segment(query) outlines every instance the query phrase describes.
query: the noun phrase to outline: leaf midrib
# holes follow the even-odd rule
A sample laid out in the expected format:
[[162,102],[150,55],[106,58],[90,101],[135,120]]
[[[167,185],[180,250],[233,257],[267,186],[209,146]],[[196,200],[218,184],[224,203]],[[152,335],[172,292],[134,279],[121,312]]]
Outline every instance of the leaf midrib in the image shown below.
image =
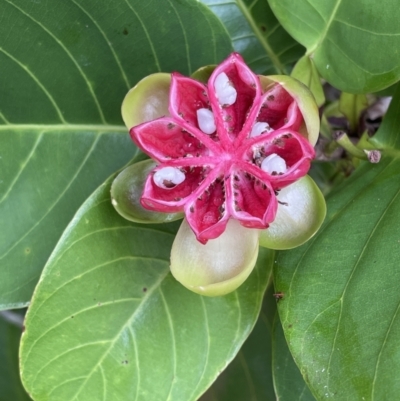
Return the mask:
[[337,0],[337,1],[329,19],[327,22],[326,26],[320,38],[316,43],[316,44],[309,49],[308,50],[306,54],[308,55],[312,55],[323,42],[324,41],[331,26],[334,20],[338,9],[341,4],[342,0]]
[[280,61],[278,57],[258,28],[253,19],[249,10],[243,2],[243,0],[236,0],[236,3],[242,13],[249,24],[255,35],[268,55],[274,66],[278,74],[284,74],[284,67]]
[[126,134],[128,130],[125,126],[119,125],[95,124],[4,124],[0,126],[0,131],[17,130],[31,130],[54,131],[83,131],[87,130],[94,131],[100,131],[104,132],[106,131],[122,133]]
[[154,284],[143,298],[142,301],[131,315],[122,326],[120,330],[116,334],[111,341],[111,344],[103,354],[95,365],[87,375],[85,375],[86,378],[83,382],[77,389],[77,390],[70,400],[71,401],[75,401],[85,386],[87,382],[98,367],[100,367],[103,361],[120,337],[123,330],[130,327],[133,321],[137,315],[142,309],[148,300],[153,294],[161,285],[169,273],[169,269],[167,269]]

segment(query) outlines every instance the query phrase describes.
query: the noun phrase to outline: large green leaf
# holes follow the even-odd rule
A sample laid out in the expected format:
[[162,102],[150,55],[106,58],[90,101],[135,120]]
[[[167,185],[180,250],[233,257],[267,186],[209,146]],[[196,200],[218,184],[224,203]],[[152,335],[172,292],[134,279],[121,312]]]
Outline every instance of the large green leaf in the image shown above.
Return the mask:
[[[273,286],[270,285],[264,299],[262,309],[257,322],[252,332],[233,361],[204,395],[198,401],[275,401],[276,399],[272,379],[272,328],[274,317],[276,313],[276,301],[273,296]],[[270,252],[264,248],[260,248],[260,252]]]
[[18,359],[18,353],[19,341],[21,336],[22,330],[23,315],[14,313],[10,311],[0,312],[0,401],[29,401],[30,399],[23,387],[19,376]]
[[292,77],[297,79],[305,84],[310,90],[314,96],[316,102],[319,108],[325,103],[325,97],[320,77],[313,61],[309,56],[305,55],[297,62],[291,73]]
[[384,0],[379,2],[375,0],[334,0],[329,1],[313,0],[268,0],[271,7],[281,24],[295,39],[307,48],[307,52],[313,59],[321,75],[334,86],[346,92],[365,93],[380,90],[398,81],[400,77],[400,52],[396,51],[400,46],[400,30],[398,6],[398,2],[394,0]]
[[310,242],[295,250],[280,253],[274,274],[277,288],[286,295],[279,305],[280,313],[290,348],[305,378],[319,400],[332,397],[336,400],[393,400],[398,398],[400,383],[396,374],[400,369],[400,323],[399,316],[400,294],[398,287],[400,276],[399,264],[400,236],[399,226],[400,204],[400,160],[384,155],[380,163],[374,165],[365,163],[338,189],[328,196],[328,216],[320,231]]
[[50,253],[62,232],[85,197],[98,186],[105,177],[125,163],[133,156],[135,149],[125,132],[121,129],[98,126],[35,126],[24,127],[15,125],[12,129],[0,125],[0,168],[3,182],[0,188],[0,215],[2,228],[0,234],[0,309],[24,306],[29,300],[40,273]]
[[0,309],[23,306],[28,303],[43,266],[66,225],[78,207],[107,176],[125,164],[135,152],[120,118],[121,102],[128,89],[144,76],[152,72],[178,70],[188,75],[202,65],[218,62],[231,51],[230,39],[221,23],[205,6],[193,0],[168,1],[107,0],[49,0],[45,2],[20,0],[0,0],[0,172],[0,219],[2,226],[0,237]]
[[205,4],[219,17],[226,27],[232,39],[233,45],[236,51],[242,54],[249,65],[256,73],[263,74],[280,74],[289,73],[293,64],[304,54],[304,48],[295,41],[282,27],[272,12],[268,4],[267,0],[236,0],[228,2],[224,0],[200,0]]
[[273,371],[274,383],[277,399],[280,401],[315,401],[315,400],[303,378],[289,350],[278,315],[276,315],[273,327],[273,347],[272,345],[273,357],[272,363]]
[[255,270],[246,282],[235,292],[223,297],[209,298],[192,293],[179,284],[169,273],[169,255],[177,223],[161,226],[148,226],[131,223],[118,216],[110,203],[110,182],[99,188],[80,209],[62,237],[44,270],[27,315],[21,350],[22,375],[25,386],[36,401],[59,401],[112,399],[157,401],[162,400],[187,401],[196,400],[235,355],[255,324],[270,274],[272,262],[272,252],[262,252]]
[[386,152],[390,151],[390,148],[398,150],[400,149],[400,115],[399,111],[400,107],[400,84],[397,84],[395,88],[394,94],[391,103],[378,132],[372,137],[370,141],[375,145],[380,148],[384,148]]

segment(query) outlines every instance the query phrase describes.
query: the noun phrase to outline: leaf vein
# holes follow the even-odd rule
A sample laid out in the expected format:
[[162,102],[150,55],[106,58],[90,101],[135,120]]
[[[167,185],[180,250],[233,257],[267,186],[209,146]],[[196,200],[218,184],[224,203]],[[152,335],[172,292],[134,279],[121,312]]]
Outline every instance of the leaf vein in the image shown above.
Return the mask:
[[192,73],[191,60],[190,62],[189,46],[185,28],[183,24],[179,14],[176,9],[176,8],[171,0],[168,0],[168,1],[177,17],[184,37],[185,47],[187,59],[188,67],[188,74],[191,75]]
[[36,221],[36,222],[31,228],[26,231],[24,235],[19,238],[14,244],[10,246],[4,254],[0,256],[0,260],[6,256],[25,238],[39,225],[54,208],[62,198],[64,195],[72,185],[75,180],[83,168],[90,156],[93,152],[96,146],[100,136],[97,136],[94,141],[87,153],[82,162],[78,167],[75,173],[64,189],[53,203],[48,209],[42,217]]
[[142,304],[134,311],[132,315],[127,321],[121,328],[115,336],[113,341],[111,343],[110,347],[105,351],[103,355],[98,362],[88,374],[86,380],[82,384],[77,390],[74,397],[71,401],[76,400],[83,388],[97,368],[101,364],[116,342],[119,338],[122,332],[132,323],[133,323],[134,319],[146,303],[146,302],[163,281],[167,277],[169,273],[169,265],[166,270],[151,288],[149,288],[145,296],[144,296]]
[[376,32],[363,28],[356,26],[345,21],[339,19],[335,19],[335,21],[342,24],[358,30],[378,36],[396,36],[394,37],[400,36],[400,33],[386,33]]
[[205,375],[206,370],[208,365],[210,350],[211,339],[210,334],[210,328],[207,310],[204,300],[202,296],[200,296],[200,300],[202,304],[203,314],[204,319],[205,323],[206,332],[207,352],[205,353],[205,357],[202,372],[196,386],[188,399],[188,401],[192,401],[194,395],[195,397],[196,393],[196,392],[200,385]]
[[172,319],[170,311],[162,289],[160,285],[159,290],[166,314],[170,331],[172,345],[173,365],[173,379],[171,380],[171,384],[166,401],[170,401],[174,384],[176,380],[177,368],[177,357],[176,344],[176,340],[174,332],[174,328]]
[[343,290],[342,295],[340,299],[340,310],[338,322],[332,347],[332,349],[328,363],[327,370],[327,378],[327,384],[329,388],[330,373],[329,375],[331,364],[332,358],[334,351],[339,331],[342,315],[344,298],[349,284],[353,277],[355,272],[360,264],[360,262],[366,250],[369,243],[373,237],[378,227],[400,193],[400,188],[396,193],[393,198],[389,204],[385,209],[371,231],[352,270],[350,275]]
[[130,325],[128,328],[131,335],[135,354],[135,362],[137,374],[136,393],[135,397],[135,401],[137,401],[139,396],[140,384],[141,379],[140,370],[139,356],[137,343],[136,336],[134,332],[131,327]]
[[[38,378],[41,372],[45,369],[50,365],[64,356],[69,354],[74,351],[82,349],[88,347],[92,346],[103,345],[108,343],[112,341],[110,340],[99,340],[101,341],[96,341],[83,344],[79,344],[79,345],[69,349],[57,355],[40,368],[37,372],[33,380],[32,381],[32,390],[34,393],[34,384]],[[52,389],[53,392],[58,386]]]
[[[65,318],[61,320],[56,324],[52,326],[44,332],[38,337],[33,342],[31,346],[31,350],[42,338],[55,329],[60,326],[67,321],[71,321],[71,315],[75,317],[83,313],[90,311],[94,309],[98,309],[100,307],[97,302],[96,304],[91,306],[72,313],[72,314]],[[125,298],[123,299],[115,300],[101,303],[101,306],[105,306],[115,304],[134,301],[139,301],[141,298]],[[47,365],[53,361],[51,360],[45,365],[36,373],[36,378],[41,371],[41,370],[47,366]],[[26,358],[28,358],[30,353],[29,351]],[[35,378],[33,381],[37,380]]]
[[86,377],[84,376],[80,376],[82,377],[78,377],[71,379],[65,380],[65,381],[59,384],[51,390],[48,394],[49,398],[50,396],[50,395],[54,393],[54,391],[61,387],[70,382],[79,381],[77,380],[82,380]]
[[80,74],[84,80],[88,88],[98,112],[102,122],[106,123],[103,112],[98,99],[96,95],[90,82],[79,64],[75,58],[64,44],[48,29],[40,22],[32,17],[31,15],[10,1],[9,0],[5,0],[16,9],[39,26],[59,45],[67,55],[75,66]]
[[121,73],[123,79],[126,85],[128,90],[130,89],[132,85],[131,85],[124,69],[119,58],[106,34],[99,24],[94,18],[87,10],[83,8],[81,4],[77,3],[75,0],[71,0],[81,11],[87,15],[90,20],[91,20],[98,30],[103,37],[113,56],[116,62]]
[[[159,259],[154,257],[147,257],[141,256],[143,257],[135,256],[124,256],[104,263],[96,266],[88,270],[83,274],[76,276],[69,280],[65,282],[59,287],[55,289],[55,291],[50,294],[47,298],[42,301],[42,304],[37,305],[36,311],[34,315],[30,316],[30,318],[33,318],[38,312],[43,305],[59,291],[66,286],[72,282],[79,279],[92,272],[99,268],[104,267],[116,262],[123,260],[127,260],[131,259],[134,260],[141,259],[158,260],[167,263],[167,261],[163,259]],[[29,351],[27,355],[28,357],[29,353]]]
[[103,386],[103,401],[106,401],[106,393],[107,395],[106,390],[106,380],[103,367],[100,364],[99,369],[101,374]]
[[127,134],[128,130],[125,126],[101,124],[97,125],[90,124],[86,125],[82,124],[8,124],[4,125],[0,125],[0,131],[19,130],[21,131],[26,130],[53,131],[98,131],[102,134],[107,132]]
[[41,132],[38,136],[29,153],[25,159],[20,165],[21,166],[14,178],[11,182],[7,190],[4,194],[2,198],[0,200],[0,204],[6,199],[12,190],[14,186],[32,158],[38,146],[42,140],[43,136],[43,132]]
[[158,70],[158,72],[161,72],[161,67],[158,58],[157,54],[156,54],[153,42],[145,25],[140,17],[140,16],[128,0],[125,0],[125,2],[138,20],[142,28],[149,43],[151,51],[153,55],[155,64]]
[[273,65],[278,73],[284,73],[284,67],[272,48],[270,44],[266,38],[262,34],[255,23],[253,18],[252,18],[251,14],[242,0],[236,0],[237,5],[252,29],[260,43],[268,55]]
[[[308,243],[307,247],[304,251],[299,260],[293,272],[292,277],[289,284],[288,293],[288,301],[287,311],[291,310],[290,309],[290,304],[292,296],[292,286],[294,279],[297,274],[301,264],[305,257],[312,247],[312,246],[317,240],[334,221],[353,203],[355,199],[363,195],[360,192],[353,197],[339,210],[323,225],[319,231]],[[363,189],[365,190],[374,184],[374,182],[378,176],[382,174],[393,162],[393,159],[381,170],[375,175],[367,185],[365,185]],[[283,319],[281,324],[288,323],[288,314],[287,312],[284,321]]]
[[337,12],[339,8],[342,1],[343,0],[336,0],[336,3],[328,20],[319,40],[317,42],[307,53],[310,54],[314,52],[317,48],[319,46],[323,43],[334,20]]
[[[58,117],[63,124],[67,123],[64,118],[60,109],[57,103],[47,89],[31,70],[21,62],[5,50],[0,47],[0,51],[4,54],[19,66],[22,70],[26,72],[29,76],[38,86],[49,100],[56,112]],[[10,125],[3,115],[2,116],[3,120],[9,125]]]

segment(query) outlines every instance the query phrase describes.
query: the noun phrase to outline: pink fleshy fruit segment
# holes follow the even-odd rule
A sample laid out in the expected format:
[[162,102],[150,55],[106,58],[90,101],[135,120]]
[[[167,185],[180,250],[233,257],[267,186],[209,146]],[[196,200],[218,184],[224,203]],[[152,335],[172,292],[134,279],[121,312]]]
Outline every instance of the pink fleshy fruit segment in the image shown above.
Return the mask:
[[169,102],[170,117],[163,117],[134,127],[129,131],[135,144],[156,161],[158,165],[147,178],[141,202],[144,207],[152,210],[166,212],[184,211],[188,223],[201,244],[219,236],[224,232],[229,219],[236,219],[245,227],[264,229],[275,219],[277,208],[276,192],[306,175],[314,155],[314,147],[297,131],[305,121],[294,98],[277,82],[263,94],[258,76],[249,69],[239,54],[233,53],[215,69],[206,85],[176,73],[172,74]]

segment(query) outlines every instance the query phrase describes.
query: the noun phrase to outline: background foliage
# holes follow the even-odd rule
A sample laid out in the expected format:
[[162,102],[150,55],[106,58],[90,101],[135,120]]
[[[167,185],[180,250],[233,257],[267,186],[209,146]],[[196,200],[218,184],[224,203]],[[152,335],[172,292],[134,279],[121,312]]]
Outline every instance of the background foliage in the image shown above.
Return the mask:
[[[400,369],[398,266],[400,235],[398,224],[399,208],[400,86],[393,87],[394,99],[377,134],[370,139],[364,134],[358,148],[380,148],[383,160],[377,165],[361,162],[350,156],[331,157],[337,145],[332,134],[339,121],[355,142],[363,134],[364,109],[356,105],[373,99],[352,95],[373,93],[397,82],[400,76],[400,18],[396,1],[346,0],[323,2],[316,0],[231,0],[104,1],[0,0],[0,310],[30,306],[20,352],[23,383],[34,401],[125,400],[197,400],[233,358],[233,362],[202,397],[201,401],[270,400],[375,400],[396,399],[400,385],[395,373]],[[319,234],[300,248],[283,252],[261,251],[255,272],[237,292],[214,300],[189,293],[173,280],[168,272],[169,249],[178,224],[145,227],[122,220],[109,205],[109,176],[135,158],[140,156],[128,136],[120,118],[120,104],[127,90],[145,76],[156,71],[191,73],[203,65],[219,63],[234,49],[242,53],[256,73],[289,74],[297,61],[293,74],[311,87],[323,114],[322,131],[328,162],[318,162],[313,173],[327,192],[328,216]],[[0,314],[0,401],[29,400],[18,379],[17,349],[22,328],[20,315],[7,311]],[[331,85],[342,91],[340,113],[338,97],[324,96]],[[273,281],[263,302],[263,297],[273,269]],[[276,312],[274,293],[282,293]]]

